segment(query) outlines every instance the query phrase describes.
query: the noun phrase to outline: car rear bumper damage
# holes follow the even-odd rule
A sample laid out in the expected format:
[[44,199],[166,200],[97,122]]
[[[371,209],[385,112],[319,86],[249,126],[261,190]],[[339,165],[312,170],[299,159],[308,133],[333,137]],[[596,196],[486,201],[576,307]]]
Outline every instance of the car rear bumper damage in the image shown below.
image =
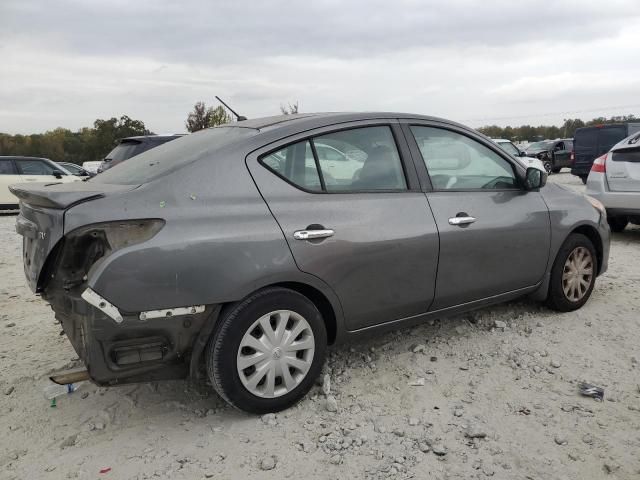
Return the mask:
[[86,286],[82,286],[68,291],[47,287],[42,297],[49,302],[64,331],[78,355],[84,362],[90,378],[99,385],[112,385],[157,380],[184,378],[194,371],[191,364],[195,362],[197,368],[203,348],[198,348],[194,359],[194,346],[199,344],[200,333],[209,330],[208,322],[215,321],[216,306],[189,306],[172,309],[143,312],[123,312]]

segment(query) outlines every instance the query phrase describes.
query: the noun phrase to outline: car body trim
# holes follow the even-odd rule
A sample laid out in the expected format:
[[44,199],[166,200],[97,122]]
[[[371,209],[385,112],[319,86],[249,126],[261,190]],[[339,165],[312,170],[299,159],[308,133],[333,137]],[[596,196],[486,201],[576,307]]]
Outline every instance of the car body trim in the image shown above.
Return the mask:
[[123,318],[120,312],[117,307],[116,307],[90,288],[86,288],[80,296],[88,303],[100,310],[119,324],[123,322]]
[[168,317],[177,316],[189,315],[193,315],[204,312],[205,308],[205,305],[199,305],[195,306],[179,307],[174,308],[148,311],[144,311],[139,314],[139,319],[143,321],[151,319]]

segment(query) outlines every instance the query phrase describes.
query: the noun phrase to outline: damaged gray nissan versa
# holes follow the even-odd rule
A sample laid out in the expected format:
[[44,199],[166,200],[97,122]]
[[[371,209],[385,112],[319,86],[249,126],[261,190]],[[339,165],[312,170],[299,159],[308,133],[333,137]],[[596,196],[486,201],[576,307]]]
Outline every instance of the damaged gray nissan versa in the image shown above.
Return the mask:
[[589,299],[597,276],[607,269],[610,235],[603,206],[597,201],[546,182],[546,172],[522,164],[489,139],[462,125],[433,117],[384,113],[295,115],[249,120],[200,131],[150,150],[87,181],[68,184],[19,184],[10,189],[21,200],[16,229],[24,238],[24,268],[30,288],[48,301],[95,384],[106,385],[207,375],[217,392],[229,403],[251,413],[273,412],[289,407],[306,394],[321,371],[327,346],[367,332],[405,326],[530,294],[559,312],[578,309]]

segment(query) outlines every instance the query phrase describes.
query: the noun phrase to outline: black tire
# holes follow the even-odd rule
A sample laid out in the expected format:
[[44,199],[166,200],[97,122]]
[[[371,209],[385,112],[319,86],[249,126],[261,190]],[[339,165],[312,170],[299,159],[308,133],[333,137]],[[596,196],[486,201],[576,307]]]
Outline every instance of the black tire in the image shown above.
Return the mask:
[[551,170],[552,173],[556,173],[556,174],[560,172],[561,171],[561,167],[553,167]]
[[[549,292],[547,300],[547,305],[551,308],[558,311],[565,312],[576,310],[582,307],[588,300],[593,290],[598,269],[598,261],[596,251],[590,239],[584,235],[576,233],[572,233],[565,241],[559,251],[552,267],[550,278]],[[563,288],[563,276],[565,264],[571,253],[578,247],[583,247],[587,249],[591,255],[593,272],[590,283],[583,297],[576,301],[570,300],[565,294]]]
[[627,217],[608,217],[607,220],[611,231],[617,233],[621,232],[625,229],[629,222]]
[[586,185],[588,177],[589,176],[580,176],[580,180],[581,178],[582,183]]
[[[233,407],[250,413],[261,414],[280,411],[292,406],[308,393],[321,371],[325,358],[327,343],[326,327],[322,317],[315,305],[307,298],[299,293],[285,288],[273,287],[256,292],[227,310],[220,319],[207,347],[206,358],[207,373],[216,392]],[[311,328],[315,343],[312,363],[306,375],[293,390],[275,398],[264,398],[253,394],[243,384],[237,370],[237,359],[239,347],[243,337],[252,324],[262,316],[277,310],[290,310],[299,314],[307,321]]]
[[548,174],[552,171],[552,164],[550,160],[546,159],[544,160],[543,161],[543,165]]

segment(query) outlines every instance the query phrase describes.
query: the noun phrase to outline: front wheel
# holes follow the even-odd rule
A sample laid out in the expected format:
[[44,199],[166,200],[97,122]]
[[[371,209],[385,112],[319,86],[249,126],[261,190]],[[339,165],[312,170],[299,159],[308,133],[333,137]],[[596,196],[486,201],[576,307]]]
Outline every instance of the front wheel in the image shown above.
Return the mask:
[[234,407],[252,413],[260,414],[280,411],[293,405],[307,393],[320,373],[325,358],[327,339],[325,324],[320,313],[313,303],[300,293],[284,288],[269,288],[257,292],[233,307],[222,316],[207,349],[207,372],[215,389],[221,397]]
[[543,165],[548,174],[551,173],[552,169],[552,164],[550,160],[543,160]]
[[557,255],[551,271],[549,291],[547,303],[550,308],[564,312],[576,310],[583,306],[589,298],[594,287],[598,267],[596,252],[592,242],[586,235],[573,233],[565,241]]

